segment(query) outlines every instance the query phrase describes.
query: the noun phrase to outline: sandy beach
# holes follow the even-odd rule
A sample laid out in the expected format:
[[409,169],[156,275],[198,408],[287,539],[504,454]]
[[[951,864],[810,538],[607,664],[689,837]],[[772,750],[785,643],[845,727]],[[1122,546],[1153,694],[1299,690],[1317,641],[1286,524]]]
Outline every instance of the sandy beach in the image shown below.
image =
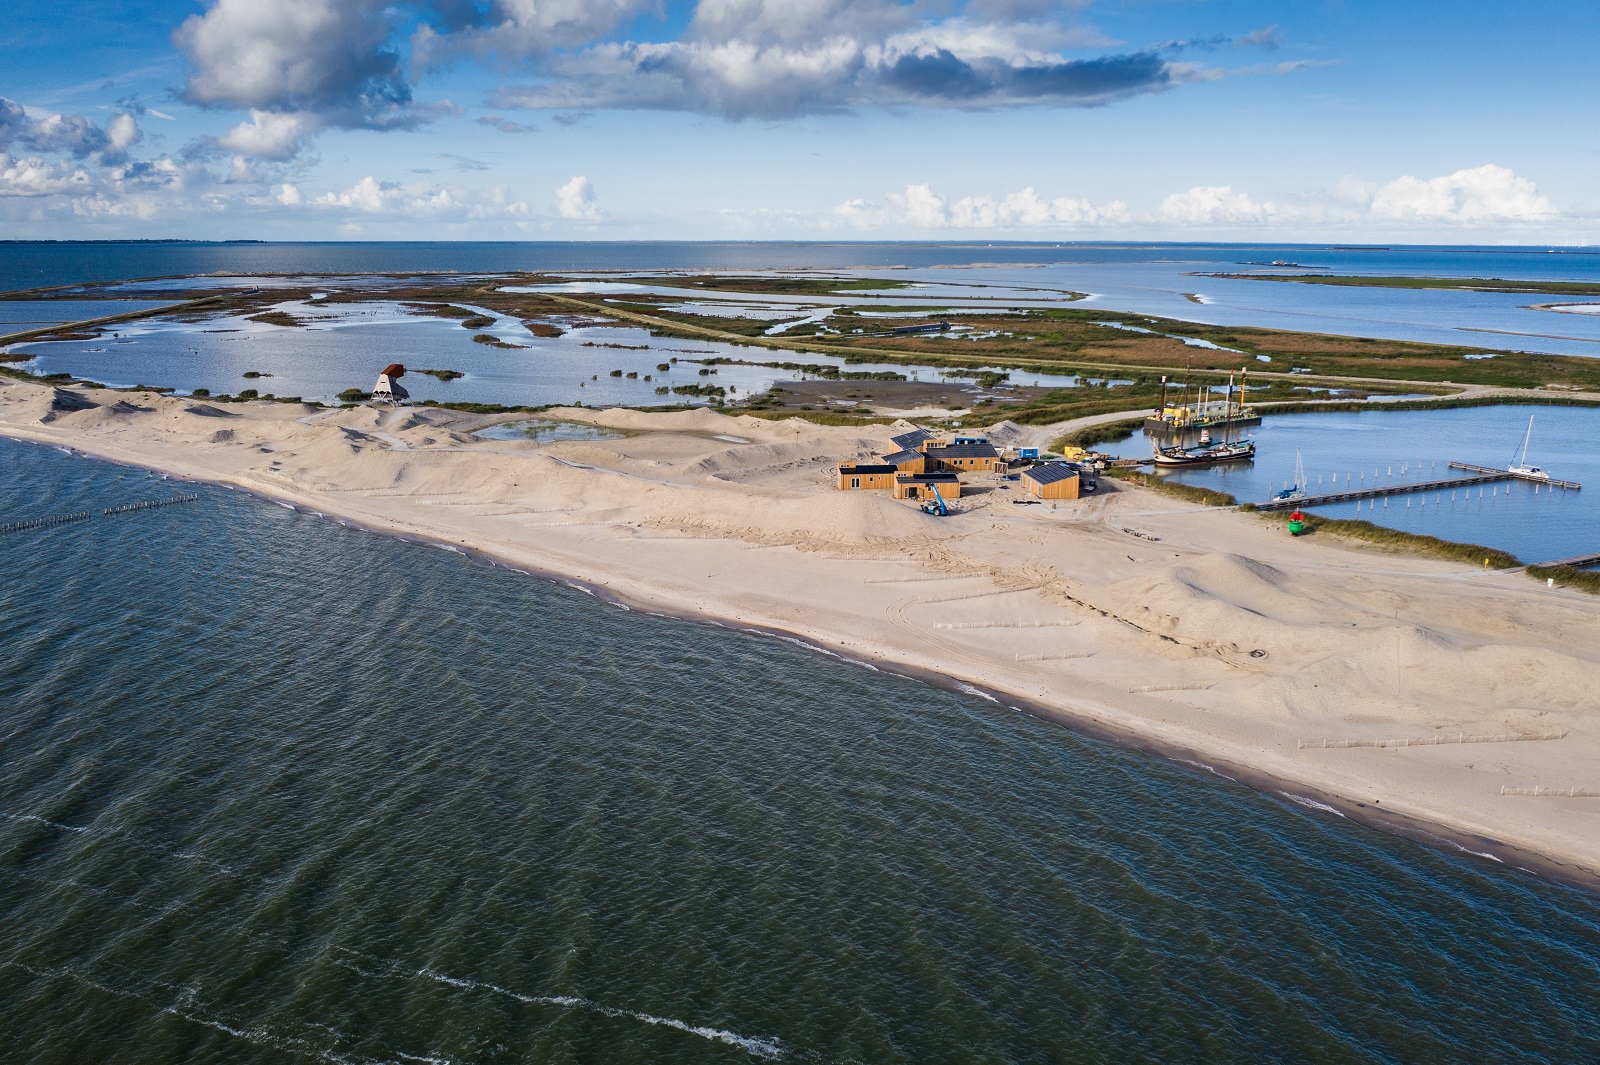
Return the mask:
[[[934,519],[882,493],[835,491],[833,466],[883,453],[894,426],[835,428],[714,413],[563,410],[548,415],[618,430],[616,439],[541,442],[478,439],[472,431],[504,419],[427,408],[330,410],[266,402],[218,405],[149,393],[67,389],[0,382],[0,433],[246,490],[376,528],[483,552],[510,564],[583,582],[631,606],[787,632],[851,658],[968,684],[1069,723],[1130,739],[1268,786],[1295,784],[1303,797],[1370,820],[1437,826],[1446,840],[1502,861],[1584,877],[1600,876],[1600,798],[1502,793],[1546,789],[1600,791],[1600,720],[1590,702],[1600,671],[1600,600],[1535,583],[1520,572],[1490,572],[1287,535],[1280,522],[1183,504],[1139,488],[1109,485],[1098,495],[1056,505],[1012,506],[1017,489],[973,492],[951,518]],[[997,443],[1044,436],[1000,425]]]

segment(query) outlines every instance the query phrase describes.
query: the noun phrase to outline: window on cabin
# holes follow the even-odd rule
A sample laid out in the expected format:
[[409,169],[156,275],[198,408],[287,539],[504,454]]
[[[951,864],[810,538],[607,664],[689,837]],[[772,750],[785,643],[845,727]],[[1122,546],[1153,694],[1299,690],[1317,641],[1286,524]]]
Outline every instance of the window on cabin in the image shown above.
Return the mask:
[[851,483],[851,488],[860,488],[860,478],[852,478]]

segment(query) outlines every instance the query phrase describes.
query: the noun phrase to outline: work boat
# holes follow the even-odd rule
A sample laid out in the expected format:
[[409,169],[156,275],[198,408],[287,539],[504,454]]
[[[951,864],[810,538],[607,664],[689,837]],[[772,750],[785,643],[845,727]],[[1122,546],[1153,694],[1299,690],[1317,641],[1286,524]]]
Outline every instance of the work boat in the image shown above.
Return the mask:
[[1528,465],[1526,460],[1531,437],[1534,418],[1531,414],[1523,446],[1519,460],[1506,467],[1508,472],[1524,479],[1549,481],[1550,475],[1539,467]]
[[1253,440],[1245,440],[1191,448],[1177,447],[1157,448],[1152,461],[1157,467],[1169,467],[1216,464],[1254,459],[1255,447]]

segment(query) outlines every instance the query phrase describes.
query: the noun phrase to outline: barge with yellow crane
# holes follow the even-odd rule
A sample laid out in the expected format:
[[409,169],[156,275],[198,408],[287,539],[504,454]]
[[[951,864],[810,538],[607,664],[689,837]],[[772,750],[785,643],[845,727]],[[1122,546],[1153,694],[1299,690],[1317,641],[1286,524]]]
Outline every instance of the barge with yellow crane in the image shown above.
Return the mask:
[[1234,397],[1231,379],[1223,399],[1210,398],[1211,392],[1195,386],[1192,397],[1190,374],[1186,373],[1176,402],[1169,402],[1177,388],[1164,374],[1161,379],[1161,396],[1157,413],[1145,420],[1144,427],[1147,432],[1158,435],[1175,436],[1221,428],[1261,424],[1261,415],[1245,403],[1246,397],[1248,368],[1241,368],[1238,395]]

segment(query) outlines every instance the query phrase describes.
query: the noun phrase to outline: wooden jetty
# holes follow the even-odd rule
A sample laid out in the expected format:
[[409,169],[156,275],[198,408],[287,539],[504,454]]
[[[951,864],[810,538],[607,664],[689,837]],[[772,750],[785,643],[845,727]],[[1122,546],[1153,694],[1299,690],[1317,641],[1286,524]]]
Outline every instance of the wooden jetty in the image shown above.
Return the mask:
[[[1468,476],[1350,489],[1343,491],[1264,501],[1256,504],[1258,510],[1268,511],[1285,510],[1385,496],[1452,489],[1515,479],[1566,489],[1581,489],[1581,484],[1554,478],[1536,477],[1505,469],[1451,461],[1448,466],[1465,472]],[[1586,557],[1592,561],[1578,564],[1585,565],[1600,562],[1600,555]],[[1548,565],[1572,565],[1569,560]]]
[[1567,489],[1581,489],[1582,484],[1545,476],[1534,476],[1517,472],[1452,461],[1448,465],[1452,468],[1483,474],[1494,474],[1501,475],[1499,479],[1510,477]]
[[1350,489],[1326,493],[1263,501],[1256,504],[1257,510],[1266,511],[1286,510],[1393,495],[1466,487],[1511,479],[1513,475],[1504,470],[1469,476]]
[[1562,567],[1581,568],[1594,565],[1600,565],[1600,552],[1593,553],[1540,563],[1539,566],[1550,567]]

